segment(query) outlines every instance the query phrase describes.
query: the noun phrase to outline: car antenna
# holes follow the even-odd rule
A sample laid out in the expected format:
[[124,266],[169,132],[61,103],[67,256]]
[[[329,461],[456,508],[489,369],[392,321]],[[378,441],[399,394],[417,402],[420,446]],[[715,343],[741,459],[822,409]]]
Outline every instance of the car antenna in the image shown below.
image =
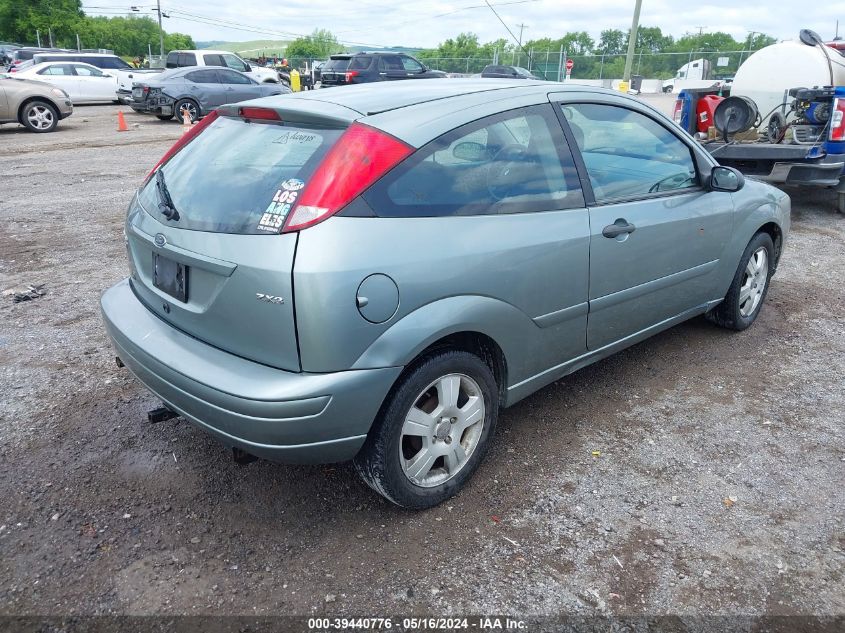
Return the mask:
[[505,28],[522,51],[528,56],[531,66],[534,66],[534,61],[530,53],[523,47],[521,42],[515,35],[503,20],[490,3],[489,0],[485,0],[485,3],[491,10]]

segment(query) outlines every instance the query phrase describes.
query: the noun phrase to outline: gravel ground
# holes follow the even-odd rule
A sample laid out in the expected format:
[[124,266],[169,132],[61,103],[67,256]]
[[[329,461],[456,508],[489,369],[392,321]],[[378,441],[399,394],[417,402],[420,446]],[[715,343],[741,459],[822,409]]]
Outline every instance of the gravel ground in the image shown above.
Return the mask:
[[828,192],[793,192],[793,230],[759,321],[744,334],[727,333],[697,318],[556,383],[504,412],[490,455],[462,494],[438,508],[417,514],[399,510],[373,494],[347,465],[292,467],[261,462],[239,468],[217,442],[180,419],[149,426],[144,414],[158,402],[116,365],[99,317],[98,295],[127,274],[121,222],[133,188],[180,133],[180,125],[128,114],[130,132],[116,133],[116,107],[81,107],[51,135],[33,135],[13,126],[0,127],[0,290],[24,283],[46,284],[47,295],[27,303],[0,303],[0,615],[160,614],[442,614],[499,612],[526,615],[845,615],[845,491],[843,265],[845,258],[845,221]]

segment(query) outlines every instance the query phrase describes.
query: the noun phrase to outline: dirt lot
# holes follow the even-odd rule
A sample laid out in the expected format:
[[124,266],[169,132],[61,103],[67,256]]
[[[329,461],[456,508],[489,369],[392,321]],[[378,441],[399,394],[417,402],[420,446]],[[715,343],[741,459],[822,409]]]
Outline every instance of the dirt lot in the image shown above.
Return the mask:
[[22,283],[46,284],[47,295],[27,303],[0,301],[0,614],[422,614],[467,613],[649,615],[845,614],[845,396],[842,389],[845,372],[845,217],[834,212],[832,194],[793,192],[793,232],[759,321],[745,334],[726,333],[697,318],[551,386],[504,412],[490,455],[466,490],[443,506],[420,514],[398,510],[374,495],[347,465],[290,467],[261,462],[239,468],[216,441],[179,419],[149,426],[144,414],[158,402],[116,365],[99,317],[100,292],[127,274],[121,222],[133,189],[181,131],[179,125],[128,114],[130,132],[116,133],[115,107],[81,107],[51,135],[35,135],[13,126],[0,127],[0,290]]

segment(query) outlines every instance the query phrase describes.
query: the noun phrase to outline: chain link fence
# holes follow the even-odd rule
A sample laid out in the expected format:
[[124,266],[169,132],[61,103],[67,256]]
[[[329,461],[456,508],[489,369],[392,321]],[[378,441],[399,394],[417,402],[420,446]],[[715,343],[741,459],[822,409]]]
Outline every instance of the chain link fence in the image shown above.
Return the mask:
[[[451,58],[419,56],[427,65],[435,69],[451,73],[466,74],[480,73],[486,65],[497,63],[504,65],[520,66],[545,79],[554,81],[566,79],[565,63],[570,58],[574,64],[571,74],[571,79],[622,79],[625,63],[625,54],[595,54],[568,55],[566,51],[545,51],[529,50],[508,52],[484,58]],[[713,79],[733,76],[739,67],[754,50],[730,51],[708,51],[704,50],[676,53],[637,52],[633,58],[632,74],[651,79],[668,79],[674,77],[681,67],[695,60],[704,59],[710,63],[710,74]]]

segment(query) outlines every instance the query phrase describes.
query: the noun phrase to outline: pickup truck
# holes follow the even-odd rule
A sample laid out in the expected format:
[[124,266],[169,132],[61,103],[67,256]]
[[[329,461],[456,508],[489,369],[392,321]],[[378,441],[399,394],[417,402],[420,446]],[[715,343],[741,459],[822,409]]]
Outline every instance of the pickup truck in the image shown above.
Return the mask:
[[[825,45],[812,31],[801,31],[801,43],[787,41],[764,48],[752,55],[738,71],[730,100],[722,101],[714,89],[687,89],[680,92],[676,101],[673,117],[676,123],[698,139],[706,150],[723,165],[736,168],[745,175],[777,185],[832,188],[837,194],[837,210],[845,214],[845,55],[831,44]],[[728,130],[720,129],[720,109],[722,127],[745,128]],[[732,125],[740,120],[747,121],[743,126]]]

